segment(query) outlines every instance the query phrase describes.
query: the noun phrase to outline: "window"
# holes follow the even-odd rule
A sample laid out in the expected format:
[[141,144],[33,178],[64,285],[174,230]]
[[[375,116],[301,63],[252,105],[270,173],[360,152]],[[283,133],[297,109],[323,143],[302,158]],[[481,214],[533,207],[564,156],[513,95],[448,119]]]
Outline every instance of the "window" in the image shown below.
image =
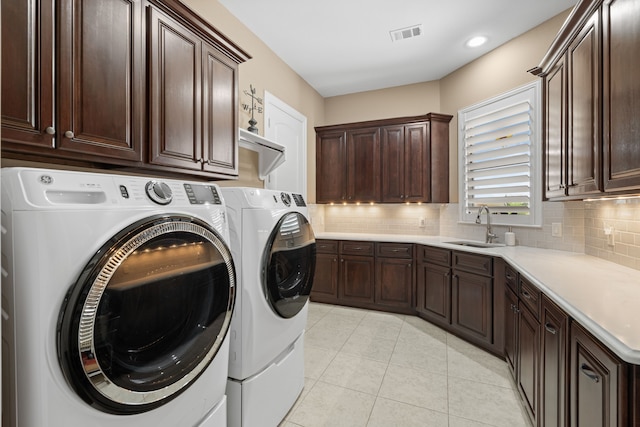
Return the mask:
[[459,135],[459,169],[461,173],[459,194],[460,202],[460,222],[474,222],[480,207],[484,205],[488,206],[492,215],[492,223],[504,225],[541,226],[540,167],[541,145],[540,80],[458,111]]

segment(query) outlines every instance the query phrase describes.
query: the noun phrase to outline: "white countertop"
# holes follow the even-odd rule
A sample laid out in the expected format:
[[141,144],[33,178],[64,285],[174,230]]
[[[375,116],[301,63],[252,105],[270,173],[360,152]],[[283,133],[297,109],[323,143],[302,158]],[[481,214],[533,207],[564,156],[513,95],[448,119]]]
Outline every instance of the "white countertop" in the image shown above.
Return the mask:
[[440,236],[427,236],[316,232],[316,239],[353,240],[365,240],[381,242],[402,242],[423,244],[437,246],[453,250],[460,250],[501,257],[537,286],[572,317],[599,339],[624,361],[640,365],[640,271],[619,265],[593,256],[577,253],[520,246],[506,247],[476,248],[449,244],[445,242],[460,241],[465,239]]

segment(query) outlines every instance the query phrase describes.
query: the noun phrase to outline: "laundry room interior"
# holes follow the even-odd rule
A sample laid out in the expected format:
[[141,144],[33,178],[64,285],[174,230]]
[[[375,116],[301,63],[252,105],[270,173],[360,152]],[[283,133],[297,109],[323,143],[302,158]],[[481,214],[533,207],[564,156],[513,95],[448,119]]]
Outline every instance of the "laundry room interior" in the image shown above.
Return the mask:
[[277,0],[154,0],[104,1],[0,0],[1,90],[0,162],[2,274],[2,427],[59,427],[93,425],[104,427],[545,426],[640,426],[640,117],[640,0],[473,1],[327,2],[315,4]]

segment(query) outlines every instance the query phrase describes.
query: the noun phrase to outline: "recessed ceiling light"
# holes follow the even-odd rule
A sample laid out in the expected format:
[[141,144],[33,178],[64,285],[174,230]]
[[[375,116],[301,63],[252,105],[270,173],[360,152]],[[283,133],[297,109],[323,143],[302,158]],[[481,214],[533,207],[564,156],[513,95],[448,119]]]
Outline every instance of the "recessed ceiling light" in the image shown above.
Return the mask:
[[477,36],[470,39],[466,42],[466,46],[471,48],[478,47],[486,43],[488,39],[484,36]]

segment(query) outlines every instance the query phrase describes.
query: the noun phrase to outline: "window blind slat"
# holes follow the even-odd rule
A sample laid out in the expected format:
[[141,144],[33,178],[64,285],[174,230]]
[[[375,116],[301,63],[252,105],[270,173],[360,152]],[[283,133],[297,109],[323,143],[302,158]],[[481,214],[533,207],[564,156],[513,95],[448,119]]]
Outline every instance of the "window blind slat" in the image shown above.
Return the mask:
[[512,197],[486,197],[474,198],[469,200],[474,206],[478,206],[482,204],[486,204],[488,205],[492,204],[501,206],[507,203],[529,203],[531,198],[524,196],[514,196]]
[[489,195],[502,194],[506,195],[503,197],[508,197],[512,194],[528,193],[530,189],[528,185],[518,186],[498,188],[476,188],[470,189],[468,193],[470,196]]
[[498,150],[493,150],[488,152],[472,153],[468,153],[467,157],[469,164],[473,165],[472,164],[489,160],[500,159],[504,159],[504,164],[509,164],[513,163],[508,158],[518,155],[525,155],[529,157],[530,150],[528,145],[516,145],[518,146],[508,147]]
[[503,147],[519,145],[524,145],[522,144],[530,145],[530,136],[527,134],[523,134],[521,135],[514,135],[508,138],[506,138],[495,140],[480,142],[473,144],[467,145],[467,152],[470,153],[494,149],[498,149]]
[[499,178],[494,178],[479,180],[474,180],[474,185],[469,188],[479,188],[494,187],[499,185],[512,187],[512,186],[521,184],[528,185],[530,179],[528,174],[524,175],[520,175],[510,176]]
[[469,179],[473,180],[480,179],[484,179],[498,175],[530,175],[530,169],[529,165],[523,164],[515,164],[517,165],[486,170],[482,169],[475,170],[471,169],[469,170],[467,175]]
[[476,127],[484,123],[489,123],[502,118],[518,114],[523,112],[527,112],[531,110],[530,102],[521,102],[508,107],[502,108],[466,121],[465,122],[465,126],[469,128]]
[[527,112],[513,116],[507,117],[493,122],[478,124],[478,126],[473,127],[465,126],[466,133],[471,136],[476,136],[490,133],[498,131],[502,129],[513,127],[524,123],[528,123],[530,120],[529,112]]
[[513,126],[478,135],[465,135],[466,146],[471,146],[476,144],[480,144],[484,142],[494,141],[508,138],[515,135],[526,134],[530,134],[530,124],[528,123],[523,123]]

